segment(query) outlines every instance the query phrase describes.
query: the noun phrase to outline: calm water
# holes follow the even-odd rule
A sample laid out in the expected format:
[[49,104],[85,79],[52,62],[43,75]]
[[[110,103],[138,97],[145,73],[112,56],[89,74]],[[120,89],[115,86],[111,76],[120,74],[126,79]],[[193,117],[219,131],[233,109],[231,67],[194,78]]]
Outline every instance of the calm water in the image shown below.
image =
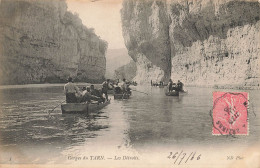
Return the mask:
[[[126,149],[144,152],[147,148],[171,145],[202,145],[236,143],[243,145],[249,145],[259,140],[260,91],[248,91],[250,96],[250,108],[249,115],[250,131],[249,136],[239,136],[235,137],[225,136],[211,136],[212,127],[211,118],[209,114],[212,107],[212,93],[213,89],[207,88],[188,88],[189,94],[177,97],[168,97],[164,95],[163,89],[152,87],[135,87],[136,90],[148,93],[150,95],[134,92],[132,98],[128,100],[112,100],[111,104],[106,107],[96,114],[86,115],[62,115],[59,104],[66,99],[63,93],[63,86],[49,86],[49,87],[9,88],[0,90],[0,152],[1,163],[28,163],[32,162],[39,163],[56,163],[63,162],[65,157],[71,153],[80,152],[84,151],[86,153],[97,150],[103,150],[103,148],[114,150]],[[50,114],[48,112],[53,108],[58,105]]]

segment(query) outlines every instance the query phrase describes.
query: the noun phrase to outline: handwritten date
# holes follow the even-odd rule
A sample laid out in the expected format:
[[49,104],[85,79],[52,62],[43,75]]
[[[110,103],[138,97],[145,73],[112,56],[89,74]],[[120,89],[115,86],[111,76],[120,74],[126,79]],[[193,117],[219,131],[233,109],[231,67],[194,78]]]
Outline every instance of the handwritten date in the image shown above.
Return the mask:
[[175,160],[174,163],[175,164],[176,164],[180,165],[182,163],[186,163],[190,161],[196,160],[200,160],[201,156],[201,154],[197,154],[195,150],[195,152],[186,152],[180,151],[182,152],[170,152],[168,156],[166,157],[169,159]]

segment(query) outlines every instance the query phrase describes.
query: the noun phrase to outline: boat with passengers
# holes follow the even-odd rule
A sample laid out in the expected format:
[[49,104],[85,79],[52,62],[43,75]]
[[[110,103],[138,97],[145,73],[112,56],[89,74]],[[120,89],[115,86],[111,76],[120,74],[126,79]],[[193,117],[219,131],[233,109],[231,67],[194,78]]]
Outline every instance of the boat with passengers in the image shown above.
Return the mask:
[[95,113],[99,111],[109,104],[110,104],[110,98],[109,100],[101,103],[96,101],[97,102],[92,102],[76,103],[67,103],[61,104],[62,115],[63,114],[75,114],[79,113],[84,114]]

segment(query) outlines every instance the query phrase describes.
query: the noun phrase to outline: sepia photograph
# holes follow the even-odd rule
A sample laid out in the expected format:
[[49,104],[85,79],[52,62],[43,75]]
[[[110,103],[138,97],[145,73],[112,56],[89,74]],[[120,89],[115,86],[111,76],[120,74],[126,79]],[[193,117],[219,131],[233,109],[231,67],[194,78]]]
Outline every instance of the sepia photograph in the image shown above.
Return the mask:
[[254,0],[0,0],[0,167],[7,168],[61,168],[65,167],[100,168],[112,167],[117,168],[249,168],[260,168],[260,0]]

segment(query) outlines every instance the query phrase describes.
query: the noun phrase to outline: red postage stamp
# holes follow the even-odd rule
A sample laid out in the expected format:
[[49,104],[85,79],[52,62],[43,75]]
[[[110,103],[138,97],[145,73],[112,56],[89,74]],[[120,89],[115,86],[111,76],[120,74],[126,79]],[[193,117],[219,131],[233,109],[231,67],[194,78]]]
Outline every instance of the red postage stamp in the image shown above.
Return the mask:
[[236,92],[238,93],[230,92],[213,92],[213,112],[212,116],[213,120],[213,127],[212,134],[215,135],[248,135],[248,93],[246,92]]

